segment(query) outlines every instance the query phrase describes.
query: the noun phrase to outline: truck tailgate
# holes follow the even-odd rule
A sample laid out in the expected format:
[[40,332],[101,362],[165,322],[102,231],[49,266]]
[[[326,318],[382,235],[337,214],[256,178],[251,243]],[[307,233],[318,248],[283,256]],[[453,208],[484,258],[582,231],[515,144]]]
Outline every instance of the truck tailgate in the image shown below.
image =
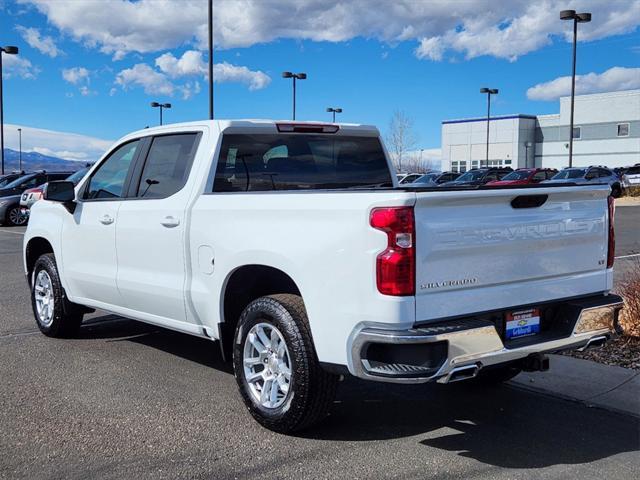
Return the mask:
[[563,187],[417,192],[415,208],[416,246],[416,321],[424,321],[537,303],[608,290],[607,266],[608,186]]

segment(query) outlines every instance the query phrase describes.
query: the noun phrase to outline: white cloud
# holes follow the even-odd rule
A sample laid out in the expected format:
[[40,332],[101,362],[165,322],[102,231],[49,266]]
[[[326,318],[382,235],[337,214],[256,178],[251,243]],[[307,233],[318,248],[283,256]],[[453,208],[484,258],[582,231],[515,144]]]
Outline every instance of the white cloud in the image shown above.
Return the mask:
[[22,26],[17,26],[16,28],[23,38],[31,47],[36,49],[42,53],[54,58],[63,53],[56,45],[52,37],[48,36],[41,36],[39,30],[31,27],[27,28]]
[[202,57],[202,52],[193,50],[189,50],[184,53],[180,59],[176,58],[172,53],[166,53],[157,58],[155,61],[156,66],[163,72],[173,78],[191,75],[207,75],[207,64]]
[[40,71],[40,69],[32,65],[30,61],[22,56],[18,55],[3,55],[3,69],[2,74],[3,78],[19,77],[25,79],[34,79]]
[[89,88],[91,71],[83,67],[73,67],[71,68],[62,70],[62,76],[65,81],[78,87],[78,91],[81,96],[88,96],[98,93]]
[[76,85],[89,81],[89,72],[86,68],[82,67],[75,67],[71,68],[62,70],[62,76],[64,80],[71,84]]
[[419,46],[416,49],[415,53],[418,58],[424,59],[428,59],[436,61],[442,60],[445,48],[443,41],[440,37],[421,38]]
[[215,83],[236,82],[246,84],[251,91],[265,88],[271,82],[271,78],[261,71],[253,71],[244,66],[237,66],[224,62],[219,64],[214,64],[214,70],[213,75]]
[[69,160],[96,161],[112,145],[112,141],[79,134],[42,129],[21,125],[5,124],[5,147],[17,150],[19,141],[17,128],[22,128],[22,143],[23,151],[33,151],[47,155],[51,155]]
[[[173,83],[178,79],[186,77],[198,77],[205,80],[208,78],[208,68],[201,51],[188,50],[179,59],[170,53],[166,53],[154,60],[158,71],[146,64],[138,64],[131,68],[123,70],[116,76],[116,83],[125,89],[133,85],[141,86],[147,94],[158,94],[172,96],[176,91],[180,93],[183,99],[188,99],[200,92],[201,88],[198,79],[190,80],[183,84]],[[225,62],[214,65],[214,79],[215,83],[233,82],[246,84],[250,91],[265,88],[271,81],[271,77],[260,71],[253,71],[244,66],[237,66]]]
[[[179,59],[170,53],[166,53],[157,58],[155,62],[157,67],[171,78],[176,78],[184,76],[201,76],[206,80],[208,77],[208,67],[200,51],[191,50],[185,52]],[[237,66],[224,62],[219,64],[214,64],[214,82],[218,83],[233,82],[246,84],[251,91],[265,88],[271,82],[271,78],[262,71],[253,71],[244,66]]]
[[[559,21],[558,12],[562,8],[586,9],[593,13],[594,21],[580,26],[580,40],[593,40],[634,31],[640,23],[640,0],[542,0],[534,3],[529,0],[481,0],[458,2],[447,0],[349,0],[216,0],[214,7],[214,39],[216,48],[246,47],[283,38],[336,42],[347,41],[355,37],[374,38],[390,44],[405,41],[417,41],[416,55],[420,58],[439,60],[450,54],[461,54],[468,58],[490,55],[511,60],[542,47],[558,35],[570,39],[570,22]],[[118,59],[130,52],[149,53],[195,43],[201,50],[206,43],[206,2],[202,0],[140,0],[135,2],[112,0],[102,9],[109,14],[101,14],[83,2],[68,2],[44,0],[19,0],[35,4],[51,23],[78,41],[112,55]]]
[[[576,94],[584,94],[624,90],[636,89],[640,88],[640,68],[613,67],[600,74],[592,72],[584,75],[576,75]],[[527,90],[527,97],[531,100],[555,100],[562,96],[570,95],[571,89],[571,76],[563,76],[548,82],[535,85]]]
[[134,67],[123,70],[116,75],[116,84],[120,85],[125,90],[132,85],[141,86],[148,95],[163,95],[172,96],[174,92],[175,88],[172,82],[168,79],[166,75],[155,70],[147,64],[136,64]]

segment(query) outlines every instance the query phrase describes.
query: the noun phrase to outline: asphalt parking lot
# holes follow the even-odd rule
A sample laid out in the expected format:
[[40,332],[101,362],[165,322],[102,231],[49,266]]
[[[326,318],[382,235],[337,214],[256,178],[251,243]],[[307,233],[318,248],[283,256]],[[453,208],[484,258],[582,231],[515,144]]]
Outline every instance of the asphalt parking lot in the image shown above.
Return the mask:
[[[263,429],[246,414],[228,366],[223,364],[214,343],[97,312],[88,319],[78,339],[66,340],[49,339],[38,332],[32,317],[27,286],[21,271],[22,229],[0,228],[0,455],[0,478],[115,478],[385,478],[587,478],[634,479],[640,469],[640,419],[518,389],[513,385],[484,389],[461,384],[449,385],[393,386],[349,380],[342,383],[331,416],[319,427],[300,436],[282,436]],[[617,256],[640,253],[640,207],[617,208]]]

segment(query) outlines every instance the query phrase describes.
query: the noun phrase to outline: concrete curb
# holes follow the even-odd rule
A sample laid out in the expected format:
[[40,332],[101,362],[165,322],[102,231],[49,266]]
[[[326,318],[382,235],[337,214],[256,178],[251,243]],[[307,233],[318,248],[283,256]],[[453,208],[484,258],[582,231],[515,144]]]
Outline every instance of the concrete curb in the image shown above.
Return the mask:
[[586,360],[560,355],[550,355],[550,370],[546,372],[522,373],[508,384],[516,387],[536,392],[579,402],[590,407],[597,407],[640,418],[640,371],[614,366],[609,366]]

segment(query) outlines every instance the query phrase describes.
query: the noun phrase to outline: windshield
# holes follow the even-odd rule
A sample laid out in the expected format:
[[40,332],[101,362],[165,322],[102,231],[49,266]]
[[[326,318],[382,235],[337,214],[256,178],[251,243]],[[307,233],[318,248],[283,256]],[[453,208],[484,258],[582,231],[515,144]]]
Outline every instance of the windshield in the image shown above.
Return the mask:
[[475,171],[469,171],[465,173],[459,177],[454,181],[458,182],[465,182],[481,180],[487,172],[483,170],[477,170]]
[[559,172],[551,178],[553,180],[564,179],[571,179],[580,178],[584,176],[587,170],[583,169],[566,169]]
[[253,191],[327,189],[362,187],[392,186],[392,179],[384,152],[378,138],[374,137],[346,136],[309,134],[230,134],[224,135],[214,183],[214,191]]
[[9,189],[19,187],[24,183],[30,180],[35,177],[32,175],[26,175],[28,176],[23,176],[16,179],[10,182],[3,187]]
[[501,179],[505,181],[514,180],[526,180],[530,176],[532,172],[530,171],[513,171]]
[[415,180],[413,183],[429,183],[435,180],[440,174],[438,173],[430,173],[422,176]]
[[3,188],[15,179],[11,176],[7,176],[6,178],[0,178],[0,188]]
[[68,177],[67,176],[66,181],[70,181],[71,182],[76,186],[79,182],[85,175],[89,169],[90,168],[86,167],[77,171]]

